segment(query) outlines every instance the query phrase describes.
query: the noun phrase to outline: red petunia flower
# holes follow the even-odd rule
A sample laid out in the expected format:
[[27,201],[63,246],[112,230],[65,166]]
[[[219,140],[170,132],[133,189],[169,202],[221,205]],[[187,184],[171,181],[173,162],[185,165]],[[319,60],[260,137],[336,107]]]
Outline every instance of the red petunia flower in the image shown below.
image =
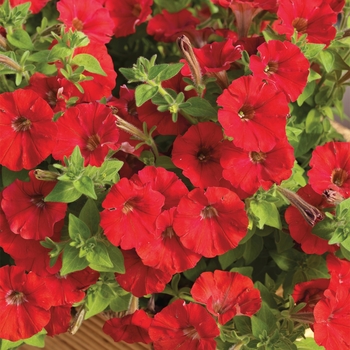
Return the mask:
[[155,228],[155,220],[160,213],[164,203],[164,196],[157,191],[152,190],[150,184],[139,186],[126,178],[122,178],[119,182],[112,187],[102,204],[104,209],[101,213],[101,220],[100,224],[104,230],[104,232],[110,242],[116,246],[120,245],[122,249],[130,249],[138,247],[149,240]]
[[46,101],[49,103],[54,112],[64,111],[68,108],[67,104],[70,98],[75,97],[82,98],[83,94],[77,89],[73,83],[62,77],[57,76],[53,77],[48,77],[41,73],[35,72],[31,77],[29,81],[29,85],[23,88],[27,90],[29,89],[34,91]]
[[113,318],[107,321],[106,322],[103,327],[103,332],[111,336],[115,342],[123,341],[129,343],[134,343],[139,342],[143,343],[148,344],[152,341],[147,333],[152,321],[152,318],[148,316],[144,310],[136,310],[134,313],[120,318]]
[[338,13],[342,12],[343,8],[345,5],[345,0],[326,0],[326,1],[330,6],[334,12]]
[[286,34],[287,38],[290,39],[296,29],[299,36],[307,33],[307,41],[313,43],[321,43],[329,45],[330,41],[334,39],[336,32],[334,25],[337,21],[337,14],[332,10],[327,1],[319,0],[303,1],[305,0],[295,0],[291,1],[287,0],[279,1],[279,7],[277,13],[278,17],[282,20],[281,24],[276,26],[277,31],[282,34]]
[[180,237],[180,239],[184,246],[193,251],[206,257],[214,257],[222,254],[236,247],[241,239],[246,235],[248,223],[248,218],[244,208],[244,204],[235,193],[226,188],[216,187],[209,187],[205,192],[201,189],[197,188],[193,190],[186,196],[181,199],[174,217],[173,227],[175,231]]
[[201,188],[205,188],[209,186],[218,186],[222,177],[222,167],[220,163],[223,135],[221,127],[213,122],[205,122],[191,126],[185,134],[176,138],[173,145],[172,156],[172,160],[175,165],[181,169],[183,169],[183,174],[190,179],[193,185]]
[[259,78],[275,85],[279,89],[284,91],[290,101],[295,101],[306,87],[309,71],[309,62],[299,48],[295,45],[287,41],[282,42],[277,40],[271,40],[259,46],[258,49],[260,57],[254,55],[250,57],[250,62],[249,67],[257,78]]
[[[169,111],[161,112],[157,110],[157,106],[149,100],[141,106],[137,108],[138,117],[141,122],[146,122],[149,130],[152,126],[157,126],[155,133],[158,133],[162,135],[177,135],[181,134],[187,130],[190,125],[188,121],[184,118],[180,111],[176,123],[173,122],[171,113]],[[187,91],[184,90],[187,85],[183,80],[183,77],[181,73],[179,73],[167,81],[162,82],[162,87],[166,89],[168,88],[173,90],[178,93],[183,92],[186,100],[197,95],[194,89]]]
[[47,335],[52,337],[66,332],[69,328],[71,319],[71,305],[62,305],[58,306],[52,306],[49,311],[50,311],[50,315],[51,315],[49,323],[45,326],[45,330],[47,331]]
[[339,287],[345,287],[350,288],[350,262],[347,260],[338,258],[332,254],[327,254],[327,265],[329,272],[331,276],[330,282],[329,289],[335,290]]
[[1,321],[0,328],[0,338],[15,341],[31,337],[43,329],[50,320],[50,308],[53,301],[51,292],[46,288],[44,279],[32,272],[26,273],[24,269],[14,266],[5,266],[0,268],[0,317]]
[[12,92],[4,93],[0,95],[0,125],[1,129],[0,138],[0,163],[11,170],[16,171],[24,169],[32,169],[44,160],[49,156],[56,142],[56,137],[57,129],[56,125],[52,120],[53,116],[53,112],[48,103],[33,91],[19,89]]
[[70,0],[60,0],[57,4],[57,9],[60,14],[58,20],[62,21],[68,30],[69,29],[77,30],[82,32],[91,40],[103,44],[107,43],[112,39],[114,24],[109,12],[106,8],[104,8],[100,2],[96,0],[74,0],[74,6]]
[[143,264],[141,259],[133,248],[132,250],[124,250],[122,251],[124,258],[125,274],[116,273],[116,279],[122,288],[131,293],[138,298],[148,294],[162,292],[164,289],[166,284],[171,280],[172,276],[171,272],[164,271],[147,266]]
[[153,342],[154,350],[174,349],[181,350],[216,350],[216,341],[214,340],[220,333],[215,321],[203,306],[193,303],[187,304],[181,300],[176,300],[171,304],[162,309],[154,318],[149,329],[149,334]]
[[260,291],[255,288],[251,279],[236,272],[215,270],[214,272],[203,272],[194,283],[191,289],[191,293],[193,297],[197,302],[205,304],[209,312],[218,318],[219,323],[223,325],[230,321],[234,316],[239,315],[251,316],[259,310],[261,306],[261,302]]
[[298,312],[313,312],[315,306],[323,297],[324,291],[328,288],[329,284],[329,279],[323,278],[313,280],[299,283],[295,285],[293,291],[292,296],[296,304],[301,303],[306,303],[305,307]]
[[188,31],[193,31],[199,23],[200,21],[191,14],[191,12],[186,9],[180,11],[175,13],[170,13],[166,10],[162,10],[162,13],[156,15],[148,22],[147,31],[148,35],[154,36],[155,41],[169,42],[173,42],[182,34],[186,34],[188,37]]
[[309,182],[314,191],[321,194],[328,189],[334,190],[340,193],[343,197],[348,198],[350,197],[350,142],[330,142],[321,146],[317,146],[313,152],[310,163],[311,170],[308,170]]
[[158,217],[156,221],[156,229],[153,236],[149,241],[140,246],[137,250],[138,255],[140,256],[144,264],[161,270],[169,272],[172,274],[179,273],[194,267],[202,256],[184,247],[173,228],[173,218],[176,208],[172,208],[169,210],[164,210]]
[[65,217],[67,208],[67,204],[63,203],[49,202],[44,202],[44,198],[52,191],[56,183],[52,182],[41,181],[36,179],[33,171],[29,172],[30,182],[25,182],[17,179],[11,184],[3,190],[3,198],[1,202],[1,206],[8,221],[11,231],[26,239],[32,239],[41,240],[50,237],[54,234],[54,225]]
[[164,195],[165,199],[163,210],[169,209],[177,206],[181,198],[187,194],[188,190],[184,183],[180,180],[176,174],[165,169],[160,167],[146,166],[131,178],[131,181],[135,182],[137,185],[142,186],[150,183],[151,189],[159,192]]
[[110,11],[110,15],[114,23],[114,36],[118,38],[119,37],[123,37],[136,32],[136,28],[135,27],[147,21],[150,16],[152,12],[151,7],[153,3],[153,0],[106,0],[105,4],[106,8]]
[[340,287],[335,291],[328,289],[324,292],[324,298],[317,303],[314,309],[315,324],[313,324],[314,330],[314,339],[317,344],[323,346],[328,350],[350,349],[350,325],[349,321],[350,317],[350,289],[347,287]]
[[223,127],[226,134],[234,138],[233,142],[235,146],[242,148],[249,151],[258,150],[264,152],[268,152],[276,145],[277,141],[286,137],[285,129],[286,123],[286,118],[289,112],[288,102],[284,93],[273,85],[264,83],[260,79],[250,76],[243,76],[233,81],[229,87],[218,97],[217,103],[224,108],[219,110],[218,115],[219,121]]
[[104,162],[105,158],[110,150],[117,150],[119,146],[118,142],[119,138],[119,131],[115,124],[115,119],[109,107],[99,103],[96,102],[87,104],[80,104],[67,110],[63,116],[59,118],[57,124],[58,128],[57,143],[52,153],[53,157],[58,160],[63,160],[64,156],[69,157],[72,153],[77,144],[84,159],[84,165],[100,166]]
[[[31,0],[30,10],[33,14],[39,13],[45,6],[49,1],[50,0]],[[28,0],[11,0],[9,1],[12,8],[24,3],[29,2]],[[0,0],[0,4],[1,6],[4,2],[4,0]]]
[[[304,218],[297,208],[293,206],[287,208],[285,215],[285,219],[289,226],[289,231],[291,236],[297,243],[301,244],[301,249],[308,254],[316,254],[321,255],[329,251],[334,251],[335,247],[328,244],[328,241],[319,237],[312,233],[312,227]],[[308,203],[313,206],[320,209],[330,206],[324,197],[314,192],[310,185],[308,183],[306,186],[298,190],[297,194]]]
[[295,159],[293,147],[288,143],[287,139],[283,139],[278,141],[272,149],[267,152],[264,152],[258,148],[254,150],[247,151],[235,146],[229,141],[224,142],[221,159],[221,164],[223,168],[223,177],[228,180],[240,196],[245,194],[250,195],[254,194],[261,186],[264,190],[268,190],[274,183],[280,184],[282,180],[288,179],[291,175]]

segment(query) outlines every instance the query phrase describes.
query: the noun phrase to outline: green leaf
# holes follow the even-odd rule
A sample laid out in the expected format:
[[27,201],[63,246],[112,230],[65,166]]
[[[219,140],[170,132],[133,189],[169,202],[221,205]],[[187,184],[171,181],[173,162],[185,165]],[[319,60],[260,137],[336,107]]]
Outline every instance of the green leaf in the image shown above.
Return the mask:
[[242,257],[245,250],[245,245],[238,245],[236,248],[232,249],[227,252],[223,254],[218,256],[218,259],[221,266],[223,270],[226,270],[229,266]]
[[263,238],[259,236],[255,235],[253,236],[244,245],[245,249],[243,255],[243,257],[246,263],[246,265],[248,265],[252,262],[258,257],[261,252],[263,248]]
[[64,249],[63,251],[62,262],[62,267],[60,272],[62,277],[63,276],[73,272],[82,270],[88,266],[89,265],[88,261],[84,258],[80,258],[79,255],[79,250],[67,244]]
[[211,105],[208,101],[199,97],[193,97],[185,101],[191,103],[191,105],[192,106],[181,109],[185,112],[195,117],[201,117],[210,119],[212,118],[216,119],[217,117],[217,112]]
[[132,68],[119,68],[119,70],[124,76],[128,81],[128,82],[137,81],[138,81],[135,70]]
[[258,221],[257,222],[257,227],[261,229],[266,225],[280,229],[282,228],[279,211],[274,203],[261,200],[258,201],[253,199],[250,203],[250,208],[252,212]]
[[88,289],[86,299],[85,299],[87,310],[85,317],[87,319],[105,310],[114,296],[112,292],[108,295],[107,296],[105,292],[102,296],[101,289],[104,285],[96,287],[94,285],[93,288]]
[[314,339],[315,338],[307,338],[303,339],[299,340],[301,341],[296,341],[295,344],[296,345],[298,350],[322,350],[326,349],[324,347],[317,344],[316,343]]
[[83,176],[77,180],[73,182],[74,188],[86,196],[96,200],[97,198],[97,196],[95,192],[94,184],[90,177],[87,176]]
[[28,171],[24,169],[20,171],[12,171],[7,168],[4,165],[1,169],[2,181],[3,186],[5,187],[9,185],[17,179],[24,181],[28,181],[29,179]]
[[244,267],[235,267],[231,269],[230,268],[230,272],[236,272],[247,277],[252,278],[253,271],[253,267],[251,266],[246,266]]
[[160,80],[161,81],[169,80],[170,79],[176,75],[177,75],[184,65],[183,63],[177,63],[168,65],[167,66],[164,70],[162,70],[158,77]]
[[325,46],[325,44],[319,44],[307,43],[303,49],[303,52],[307,59],[310,60],[315,57],[322,51]]
[[292,270],[297,264],[298,263],[298,259],[296,255],[294,250],[290,250],[286,251],[282,252],[284,253],[279,253],[276,251],[270,251],[269,253],[270,255],[281,270],[286,271]]
[[156,95],[158,91],[158,86],[152,86],[145,84],[141,84],[136,87],[135,94],[136,106],[139,107],[149,100],[153,98],[152,97]]
[[86,240],[91,237],[91,233],[87,225],[81,220],[72,214],[69,214],[69,222],[68,227],[69,235],[72,239],[73,240],[81,242],[82,240]]
[[252,334],[257,338],[259,338],[259,335],[263,333],[264,329],[269,335],[276,327],[276,319],[269,306],[263,301],[260,309],[257,313],[257,314],[252,316],[251,320],[252,324]]
[[87,260],[95,266],[107,267],[108,268],[113,268],[113,264],[109,256],[108,251],[106,246],[103,242],[95,240],[95,244],[93,249],[87,253],[86,258]]
[[329,50],[322,50],[324,51],[320,51],[317,56],[318,59],[324,67],[327,73],[331,72],[334,68],[335,57],[333,53]]
[[117,297],[112,300],[109,306],[114,312],[118,312],[123,311],[128,309],[132,295],[129,292],[128,294],[121,296],[118,295]]
[[48,58],[47,57],[48,62],[53,62],[58,60],[62,60],[67,57],[71,56],[73,52],[73,49],[58,44],[58,45],[53,46],[49,53]]
[[119,248],[114,246],[108,242],[99,242],[100,244],[104,244],[106,248],[98,248],[102,250],[103,250],[103,254],[107,253],[108,257],[107,259],[109,263],[110,261],[112,265],[113,266],[109,267],[106,264],[102,265],[94,260],[90,262],[89,267],[97,271],[104,272],[108,272],[125,273],[124,260],[123,256]]
[[148,73],[148,79],[151,80],[155,79],[160,73],[168,67],[168,64],[158,64],[160,65],[156,65],[152,67],[151,67]]
[[34,50],[34,46],[31,39],[29,35],[25,30],[21,29],[16,29],[13,33],[9,33],[6,35],[6,39],[8,40],[10,44],[20,49],[33,51]]
[[317,85],[318,84],[314,81],[310,82],[308,82],[302,93],[298,98],[297,100],[297,104],[300,106],[311,96],[312,96],[314,92]]
[[191,2],[191,0],[171,0],[173,1],[165,0],[155,0],[154,2],[158,5],[164,8],[169,12],[171,13],[175,13],[180,11],[185,8],[188,7]]
[[44,199],[45,202],[57,202],[70,203],[75,201],[81,197],[81,192],[75,189],[73,184],[65,182],[59,181],[54,188]]
[[108,76],[107,75],[102,68],[98,60],[93,56],[89,54],[79,54],[75,56],[74,56],[72,60],[73,64],[75,64],[79,66],[83,66],[86,71],[104,76]]
[[86,202],[81,211],[79,215],[79,219],[83,221],[87,226],[92,234],[94,235],[98,230],[99,225],[100,221],[100,214],[96,205],[95,201],[89,198]]
[[251,320],[250,317],[246,316],[238,315],[240,316],[235,316],[233,320],[235,325],[235,328],[242,334],[251,334],[252,332]]

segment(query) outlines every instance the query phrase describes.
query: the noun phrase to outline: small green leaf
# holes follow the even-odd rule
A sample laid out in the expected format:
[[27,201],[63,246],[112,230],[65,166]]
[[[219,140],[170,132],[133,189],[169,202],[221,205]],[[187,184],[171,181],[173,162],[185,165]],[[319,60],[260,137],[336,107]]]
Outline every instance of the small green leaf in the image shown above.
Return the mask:
[[81,211],[79,215],[79,219],[83,221],[88,227],[91,233],[94,235],[98,230],[99,225],[100,221],[100,214],[96,205],[95,201],[89,198],[86,202]]
[[87,319],[105,310],[109,304],[112,299],[115,298],[115,297],[110,289],[110,295],[106,295],[106,293],[105,292],[102,296],[101,289],[104,285],[100,286],[97,286],[99,287],[93,286],[92,288],[88,289],[86,299],[85,299],[87,310],[85,317]]
[[60,45],[56,45],[52,47],[47,58],[48,62],[53,62],[57,60],[62,60],[67,57],[71,56],[72,52],[73,54],[73,49]]
[[335,56],[334,55],[330,50],[323,50],[322,52],[321,50],[317,56],[318,60],[321,62],[325,69],[327,73],[328,73],[334,69]]
[[295,344],[296,345],[298,350],[322,350],[326,349],[324,347],[319,345],[315,342],[314,338],[306,338],[304,339],[299,340],[301,341],[296,341]]
[[83,270],[85,268],[89,265],[88,261],[84,258],[79,258],[79,250],[69,245],[66,245],[63,251],[62,262],[62,267],[60,272],[62,276],[66,275],[72,272]]
[[69,214],[69,222],[68,227],[69,235],[72,239],[80,242],[82,240],[86,240],[91,237],[91,233],[87,225],[81,220],[72,214]]
[[97,196],[95,192],[94,184],[90,177],[87,176],[83,176],[77,180],[73,182],[74,188],[86,196],[96,200],[97,198]]
[[113,264],[109,256],[107,248],[103,242],[95,240],[95,245],[93,249],[87,253],[86,258],[89,262],[89,263],[93,263],[95,266],[99,266],[103,267],[112,268]]
[[104,76],[108,76],[107,75],[102,68],[98,60],[93,56],[89,54],[79,54],[75,56],[74,56],[72,60],[73,63],[79,66],[83,66],[86,71]]
[[227,252],[223,254],[218,256],[218,259],[223,270],[226,270],[229,266],[242,257],[245,249],[245,246],[243,245],[238,245],[236,248],[232,249]]
[[255,217],[257,221],[257,227],[261,229],[266,225],[280,229],[282,228],[279,211],[274,203],[261,200],[257,201],[258,200],[254,200],[250,202],[250,208]]
[[191,105],[192,106],[181,109],[185,112],[195,117],[212,118],[217,118],[217,114],[216,110],[212,107],[208,101],[199,97],[193,97],[189,99],[185,102],[191,103]]
[[135,94],[136,106],[139,107],[149,100],[152,99],[153,96],[157,94],[158,90],[158,86],[152,86],[145,84],[141,84],[136,87]]
[[125,273],[124,260],[123,256],[119,248],[114,246],[108,242],[99,242],[99,245],[103,244],[105,248],[97,248],[103,250],[103,254],[107,254],[108,257],[105,256],[104,259],[108,259],[105,261],[111,262],[112,266],[107,266],[107,264],[103,265],[94,260],[90,262],[89,267],[97,271],[104,272],[108,272]]
[[129,82],[136,81],[138,81],[135,70],[132,68],[119,68],[119,70]]
[[73,184],[65,182],[59,181],[54,188],[44,199],[45,202],[57,202],[70,203],[75,201],[80,198],[82,194],[79,191],[75,189]]
[[128,294],[121,296],[118,295],[117,297],[112,300],[109,306],[114,312],[118,312],[123,311],[128,309],[130,302],[131,296],[132,296],[129,292]]
[[177,75],[184,65],[183,63],[177,63],[168,65],[167,66],[164,70],[162,70],[158,77],[160,80],[161,81],[169,80],[170,79],[176,75]]
[[34,46],[31,39],[29,35],[25,30],[21,29],[16,29],[13,33],[9,33],[6,35],[6,39],[8,40],[10,44],[20,49],[33,51],[34,50]]
[[148,73],[148,79],[151,80],[155,79],[160,73],[168,67],[168,64],[158,64],[160,65],[156,65],[152,67],[151,67]]

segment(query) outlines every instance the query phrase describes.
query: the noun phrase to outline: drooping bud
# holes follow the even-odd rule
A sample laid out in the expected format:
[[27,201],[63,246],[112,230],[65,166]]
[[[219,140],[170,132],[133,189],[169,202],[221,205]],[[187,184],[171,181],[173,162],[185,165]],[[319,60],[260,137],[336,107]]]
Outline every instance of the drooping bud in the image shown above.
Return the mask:
[[36,169],[34,172],[35,177],[37,180],[46,181],[56,181],[60,174],[59,174],[55,172],[42,170],[40,169]]
[[200,86],[202,83],[202,75],[200,66],[198,61],[194,53],[190,40],[184,35],[183,35],[177,39],[177,42],[180,50],[182,54],[189,66],[192,76],[192,78],[196,87]]
[[324,214],[317,208],[313,206],[300,197],[300,196],[293,192],[287,189],[281,187],[277,187],[277,189],[283,196],[287,198],[290,203],[295,207],[297,208],[309,225],[314,226],[317,221],[319,221],[323,220],[324,216]]
[[18,73],[22,73],[22,67],[15,61],[9,57],[5,55],[0,54],[0,65],[6,66],[8,68]]

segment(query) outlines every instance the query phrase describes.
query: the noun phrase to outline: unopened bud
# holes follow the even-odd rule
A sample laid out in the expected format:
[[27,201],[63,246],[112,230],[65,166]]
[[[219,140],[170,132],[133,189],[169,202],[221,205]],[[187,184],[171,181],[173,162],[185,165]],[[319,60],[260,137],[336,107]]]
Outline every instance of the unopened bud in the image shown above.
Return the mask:
[[55,172],[42,170],[40,169],[36,169],[34,172],[36,179],[43,181],[56,181],[60,174],[59,174]]
[[15,61],[9,57],[5,55],[0,54],[0,64],[7,67],[8,68],[16,72],[21,73],[22,71],[22,67]]
[[277,187],[278,191],[284,195],[293,206],[297,208],[309,225],[314,226],[316,222],[316,221],[320,221],[323,220],[324,216],[322,212],[317,208],[313,206],[300,197],[300,196],[293,192],[287,189],[281,187]]

